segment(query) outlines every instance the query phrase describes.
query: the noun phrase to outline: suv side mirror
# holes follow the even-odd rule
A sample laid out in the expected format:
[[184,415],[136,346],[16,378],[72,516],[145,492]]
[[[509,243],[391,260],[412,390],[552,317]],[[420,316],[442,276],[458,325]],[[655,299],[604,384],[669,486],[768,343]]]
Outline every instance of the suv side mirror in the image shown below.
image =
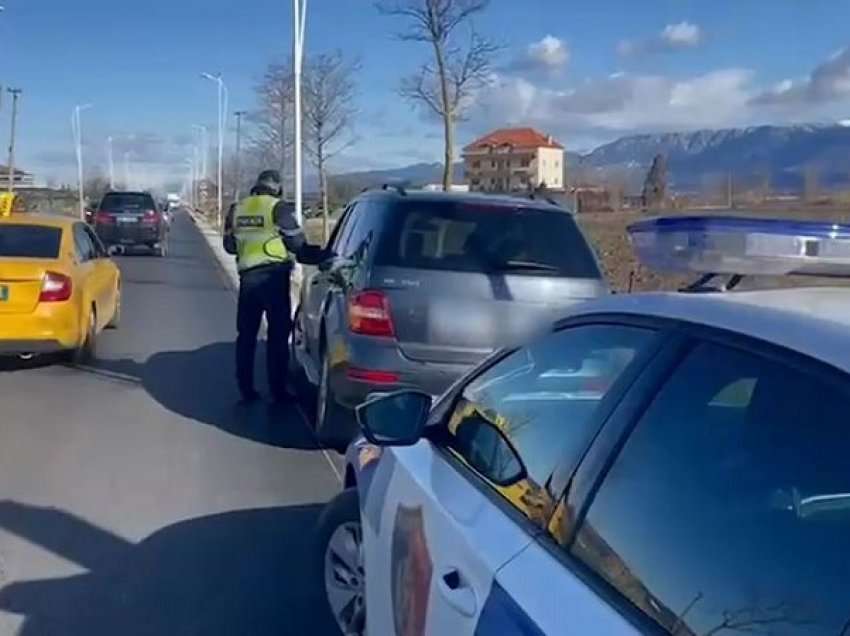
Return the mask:
[[409,446],[418,442],[423,435],[432,403],[431,396],[423,392],[411,390],[405,390],[370,400],[360,405],[356,411],[357,419],[368,441],[379,446]]

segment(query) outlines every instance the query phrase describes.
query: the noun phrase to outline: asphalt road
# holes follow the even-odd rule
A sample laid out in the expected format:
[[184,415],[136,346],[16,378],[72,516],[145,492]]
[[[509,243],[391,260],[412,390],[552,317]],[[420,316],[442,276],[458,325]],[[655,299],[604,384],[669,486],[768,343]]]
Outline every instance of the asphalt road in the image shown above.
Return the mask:
[[[129,256],[119,259],[124,278],[123,321],[118,330],[105,332],[98,342],[98,360],[88,369],[51,364],[5,365],[0,369],[0,634],[123,634],[333,634],[321,600],[321,574],[313,556],[312,531],[322,504],[340,489],[329,459],[318,449],[300,412],[263,403],[238,407],[233,372],[235,299],[207,246],[187,215],[178,215],[172,232],[169,258]],[[257,378],[264,377],[261,355]]]

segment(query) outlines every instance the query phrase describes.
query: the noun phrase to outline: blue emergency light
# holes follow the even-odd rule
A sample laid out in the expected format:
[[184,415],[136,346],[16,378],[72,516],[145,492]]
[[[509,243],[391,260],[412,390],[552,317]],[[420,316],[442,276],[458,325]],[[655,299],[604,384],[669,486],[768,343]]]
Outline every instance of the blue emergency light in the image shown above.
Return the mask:
[[739,275],[787,275],[791,274],[850,277],[850,225],[825,222],[721,216],[681,216],[649,219],[632,224],[627,230],[640,262],[657,272]]

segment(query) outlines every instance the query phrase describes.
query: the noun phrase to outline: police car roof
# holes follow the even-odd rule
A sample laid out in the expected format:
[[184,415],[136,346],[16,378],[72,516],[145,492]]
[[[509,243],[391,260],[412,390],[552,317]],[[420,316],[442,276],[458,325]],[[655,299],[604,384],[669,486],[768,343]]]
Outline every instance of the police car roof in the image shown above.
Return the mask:
[[582,315],[602,313],[622,313],[664,317],[728,330],[766,341],[810,356],[850,373],[850,289],[828,287],[718,293],[644,293],[609,296],[586,304],[576,313]]

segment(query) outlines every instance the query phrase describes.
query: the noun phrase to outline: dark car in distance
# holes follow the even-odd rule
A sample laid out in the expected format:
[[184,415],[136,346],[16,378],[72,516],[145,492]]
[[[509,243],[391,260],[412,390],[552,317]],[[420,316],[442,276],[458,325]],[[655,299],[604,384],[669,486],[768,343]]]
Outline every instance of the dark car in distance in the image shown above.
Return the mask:
[[437,396],[471,367],[498,348],[521,342],[565,312],[565,308],[609,292],[593,251],[569,211],[543,200],[463,193],[438,193],[386,187],[361,194],[344,211],[327,247],[332,256],[305,279],[293,330],[292,347],[297,375],[317,388],[316,432],[326,446],[342,449],[359,432],[352,411],[370,396],[412,387]]
[[167,252],[168,222],[151,194],[146,192],[128,192],[108,192],[102,199],[94,216],[94,228],[101,241],[109,248],[131,249],[140,247],[147,248],[159,256],[165,256]]

